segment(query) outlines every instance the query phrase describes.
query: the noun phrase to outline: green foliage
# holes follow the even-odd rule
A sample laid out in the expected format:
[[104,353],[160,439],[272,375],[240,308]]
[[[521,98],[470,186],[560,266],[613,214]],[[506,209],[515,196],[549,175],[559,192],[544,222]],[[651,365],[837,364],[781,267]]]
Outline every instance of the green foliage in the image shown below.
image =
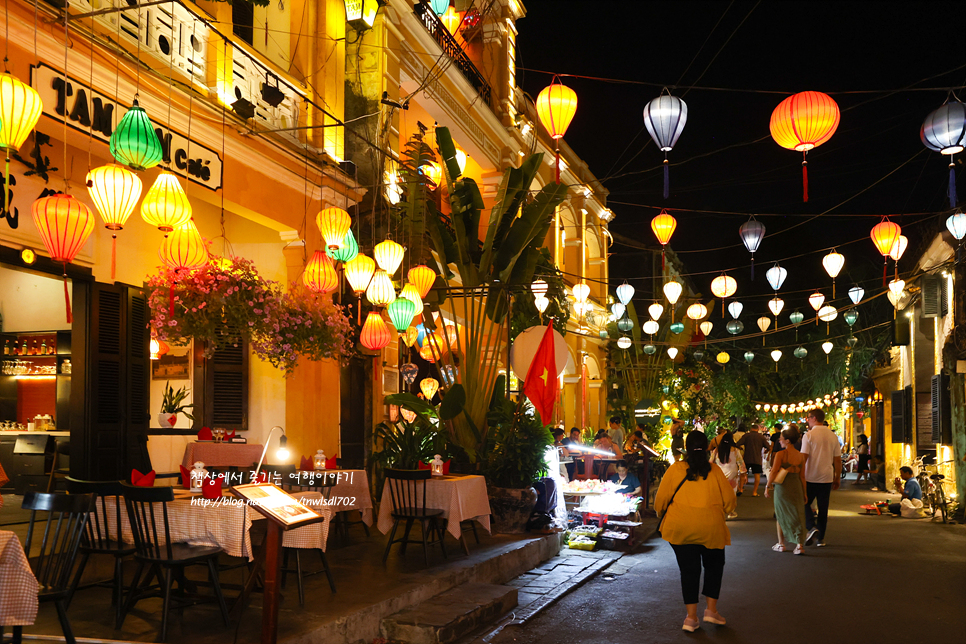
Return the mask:
[[373,460],[384,468],[417,469],[420,462],[430,462],[435,454],[446,454],[444,433],[439,430],[438,421],[435,410],[431,405],[411,394],[404,393],[386,396],[386,402],[404,407],[416,413],[416,419],[411,423],[402,418],[392,423],[381,422],[375,429],[375,438],[381,449],[373,454]]
[[537,479],[545,476],[547,471],[544,456],[547,448],[554,443],[548,426],[543,425],[528,403],[516,403],[503,397],[494,400],[488,419],[492,431],[488,434],[485,455],[484,474],[488,483],[496,487],[513,488],[527,488]]
[[542,317],[535,305],[533,296],[529,289],[515,293],[512,300],[511,329],[510,333],[511,341],[523,331],[535,325],[553,323],[555,329],[564,336],[567,331],[567,323],[570,317],[570,307],[562,273],[554,264],[549,251],[545,248],[540,248],[534,273],[534,280],[541,279],[548,283],[547,297],[550,302]]
[[187,398],[189,391],[185,385],[176,391],[171,387],[169,381],[166,380],[160,413],[163,414],[172,414],[183,413],[189,420],[194,420],[194,417],[185,410],[195,407],[193,404],[182,405],[181,403]]

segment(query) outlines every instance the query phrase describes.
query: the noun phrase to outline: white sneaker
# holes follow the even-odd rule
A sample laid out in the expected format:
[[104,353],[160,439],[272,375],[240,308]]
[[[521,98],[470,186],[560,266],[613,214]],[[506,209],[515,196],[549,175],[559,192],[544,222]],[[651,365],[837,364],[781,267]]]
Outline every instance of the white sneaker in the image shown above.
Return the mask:
[[814,542],[817,537],[819,533],[818,528],[814,528],[810,531],[809,531],[805,541],[806,545],[814,545]]
[[727,519],[734,519],[738,516],[736,512],[733,512],[728,515],[727,514]]

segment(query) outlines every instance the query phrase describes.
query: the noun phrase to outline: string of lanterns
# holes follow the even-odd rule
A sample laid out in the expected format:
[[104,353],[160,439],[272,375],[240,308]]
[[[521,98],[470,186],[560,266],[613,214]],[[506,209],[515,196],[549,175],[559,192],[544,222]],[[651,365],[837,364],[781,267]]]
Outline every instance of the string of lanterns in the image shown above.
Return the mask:
[[788,403],[770,403],[756,402],[755,406],[756,410],[779,415],[798,414],[815,409],[834,407],[844,400],[854,394],[854,390],[850,388],[846,388],[841,391],[835,391],[831,394],[826,394],[823,396],[803,401]]

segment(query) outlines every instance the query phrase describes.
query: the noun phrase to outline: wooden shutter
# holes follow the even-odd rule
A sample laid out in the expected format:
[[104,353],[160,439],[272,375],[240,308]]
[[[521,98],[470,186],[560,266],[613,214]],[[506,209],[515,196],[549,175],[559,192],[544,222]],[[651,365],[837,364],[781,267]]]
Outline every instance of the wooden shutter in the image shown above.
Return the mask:
[[940,316],[941,304],[941,286],[940,282],[945,280],[941,276],[935,275],[927,275],[922,277],[921,282],[921,297],[922,317],[929,318],[934,318]]
[[931,384],[932,438],[932,442],[949,445],[952,441],[951,432],[951,415],[949,395],[949,377],[943,373],[932,377]]
[[[203,361],[204,389],[204,396],[200,406],[202,411],[201,424],[213,428],[217,427],[232,430],[248,430],[249,390],[249,364],[250,348],[247,339],[226,340],[223,345],[216,349],[212,357]],[[233,336],[230,328],[227,336]]]
[[884,402],[879,402],[874,404],[875,424],[875,455],[879,457],[884,457],[885,451],[884,438],[885,434],[884,417]]
[[893,444],[899,444],[911,442],[911,387],[905,389],[892,392],[891,398],[892,406],[891,412],[892,430],[891,434]]
[[147,434],[150,427],[150,379],[151,375],[150,354],[150,333],[148,322],[150,316],[146,293],[142,289],[126,287],[126,325],[128,341],[126,353],[126,380],[128,391],[124,401],[126,405],[128,464],[125,469],[136,468],[143,472],[149,469],[150,459],[147,453]]

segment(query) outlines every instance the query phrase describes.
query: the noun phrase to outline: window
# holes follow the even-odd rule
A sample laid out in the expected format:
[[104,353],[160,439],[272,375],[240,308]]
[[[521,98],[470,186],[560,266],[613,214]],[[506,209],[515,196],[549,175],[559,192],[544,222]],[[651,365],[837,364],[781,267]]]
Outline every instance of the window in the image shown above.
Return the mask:
[[253,45],[254,23],[254,5],[244,0],[232,0],[232,13],[233,33],[249,45]]

